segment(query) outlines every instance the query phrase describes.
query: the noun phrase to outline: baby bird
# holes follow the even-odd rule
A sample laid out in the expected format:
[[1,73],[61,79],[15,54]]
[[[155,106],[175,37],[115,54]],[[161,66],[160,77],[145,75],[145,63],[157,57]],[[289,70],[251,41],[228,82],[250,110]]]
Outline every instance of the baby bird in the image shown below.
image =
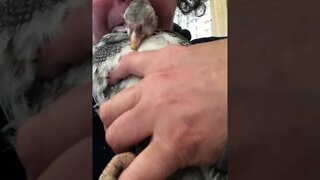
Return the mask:
[[[127,27],[117,27],[110,33],[105,35],[98,44],[93,47],[93,97],[96,103],[95,107],[96,111],[99,111],[100,106],[124,88],[127,88],[137,83],[142,78],[134,76],[131,76],[121,81],[117,84],[112,86],[108,85],[108,75],[113,68],[117,67],[123,55],[133,51],[143,51],[161,49],[171,44],[184,45],[188,45],[191,43],[180,35],[174,32],[166,30],[157,30],[158,24],[158,19],[153,8],[148,0],[132,0],[124,14],[124,21]],[[146,145],[147,141],[144,142],[135,146],[133,152],[122,153],[115,156],[109,163],[99,178],[101,180],[117,180],[123,169],[124,169],[133,161],[135,157]],[[194,167],[189,167],[178,171],[168,178],[171,180],[221,180],[226,178],[216,173],[214,166],[196,166]]]
[[124,15],[125,24],[126,24],[128,28],[128,32],[127,32],[130,38],[130,44],[132,49],[136,51],[139,47],[142,41],[146,38],[152,35],[155,31],[157,27],[158,23],[158,17],[157,17],[153,8],[148,0],[134,0],[136,1],[132,1],[129,7],[125,12]]

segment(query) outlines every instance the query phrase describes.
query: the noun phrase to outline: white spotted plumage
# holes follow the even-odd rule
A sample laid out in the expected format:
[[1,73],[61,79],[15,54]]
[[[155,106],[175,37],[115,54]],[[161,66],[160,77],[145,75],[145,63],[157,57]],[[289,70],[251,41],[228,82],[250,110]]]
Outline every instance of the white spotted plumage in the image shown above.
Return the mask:
[[[141,78],[134,76],[130,76],[117,84],[112,86],[108,85],[108,76],[111,70],[118,66],[122,56],[133,51],[130,46],[130,33],[126,33],[121,27],[117,27],[116,30],[104,36],[97,45],[93,46],[93,68],[92,72],[93,84],[93,97],[96,103],[95,107],[97,111],[99,111],[99,107],[106,101],[108,100],[121,90],[129,87],[139,82]],[[138,49],[136,50],[139,52],[151,50],[157,50],[173,44],[180,45],[188,45],[191,43],[180,35],[172,31],[158,30],[154,34],[143,40]],[[194,166],[177,171],[167,179],[174,180],[223,180],[227,177],[215,171],[215,166]],[[139,144],[134,147],[134,153],[137,154],[144,148],[146,144]],[[138,7],[140,11],[130,10],[130,12],[143,12],[140,8],[148,8],[144,3],[143,7]],[[136,6],[130,6],[127,8],[137,8],[137,4],[133,4]],[[124,17],[128,19],[128,14]],[[129,26],[135,26],[133,23]],[[125,18],[125,22],[128,22]]]

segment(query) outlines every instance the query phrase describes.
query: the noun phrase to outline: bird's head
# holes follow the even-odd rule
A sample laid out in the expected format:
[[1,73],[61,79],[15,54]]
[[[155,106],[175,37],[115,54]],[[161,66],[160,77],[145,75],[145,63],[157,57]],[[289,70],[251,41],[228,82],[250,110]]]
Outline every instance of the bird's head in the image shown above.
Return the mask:
[[130,4],[126,10],[124,14],[124,20],[126,25],[128,29],[128,34],[130,38],[130,41],[131,49],[136,50],[138,49],[142,41],[146,38],[152,35],[156,29],[158,25],[158,19],[152,6],[148,0],[132,0]]

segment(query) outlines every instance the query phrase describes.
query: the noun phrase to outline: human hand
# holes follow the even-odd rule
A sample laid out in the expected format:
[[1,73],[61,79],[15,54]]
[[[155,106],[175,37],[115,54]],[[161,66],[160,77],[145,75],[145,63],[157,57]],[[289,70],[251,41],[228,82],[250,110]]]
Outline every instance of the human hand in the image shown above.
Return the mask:
[[160,50],[134,53],[124,56],[119,65],[109,76],[110,83],[114,83],[130,74],[145,77],[137,84],[122,91],[101,106],[99,114],[106,128],[106,141],[116,153],[124,152],[129,146],[135,145],[148,137],[152,136],[151,142],[137,157],[121,175],[120,179],[140,180],[145,179],[164,179],[178,169],[194,165],[213,164],[218,158],[227,139],[227,40],[183,47],[179,46],[169,46]]

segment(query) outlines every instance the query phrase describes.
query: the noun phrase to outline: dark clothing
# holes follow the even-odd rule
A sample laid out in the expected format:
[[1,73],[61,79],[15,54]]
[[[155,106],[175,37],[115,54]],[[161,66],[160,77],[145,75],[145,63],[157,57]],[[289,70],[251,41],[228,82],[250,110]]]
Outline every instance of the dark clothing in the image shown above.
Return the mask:
[[[100,119],[99,120],[99,116],[96,115],[94,118],[93,129],[94,127],[93,142],[93,170],[94,180],[98,179],[102,171],[105,167],[109,161],[114,155],[114,154],[110,148],[106,143],[105,140],[104,129]],[[222,173],[226,173],[227,171],[227,164],[226,147],[223,153],[223,154],[217,163],[217,170]],[[194,44],[208,42],[227,38],[225,37],[205,37],[207,38],[203,38],[192,40],[191,43]]]
[[[103,125],[97,114],[93,113],[93,157],[93,179],[98,179],[102,171],[110,160],[114,155],[112,151],[108,146],[105,141],[105,137]],[[0,134],[0,180],[22,180],[26,179],[25,176],[25,172],[20,162],[14,149],[8,149],[9,145],[4,139],[2,134]],[[194,44],[212,41],[217,40],[223,39],[226,37],[206,37],[208,38],[203,38],[192,40],[191,43]],[[226,172],[226,155],[219,161],[218,165],[222,172]],[[5,126],[7,122],[1,109],[0,110],[0,130]],[[181,34],[186,34],[190,40],[189,33],[186,33],[186,30],[183,30]]]

